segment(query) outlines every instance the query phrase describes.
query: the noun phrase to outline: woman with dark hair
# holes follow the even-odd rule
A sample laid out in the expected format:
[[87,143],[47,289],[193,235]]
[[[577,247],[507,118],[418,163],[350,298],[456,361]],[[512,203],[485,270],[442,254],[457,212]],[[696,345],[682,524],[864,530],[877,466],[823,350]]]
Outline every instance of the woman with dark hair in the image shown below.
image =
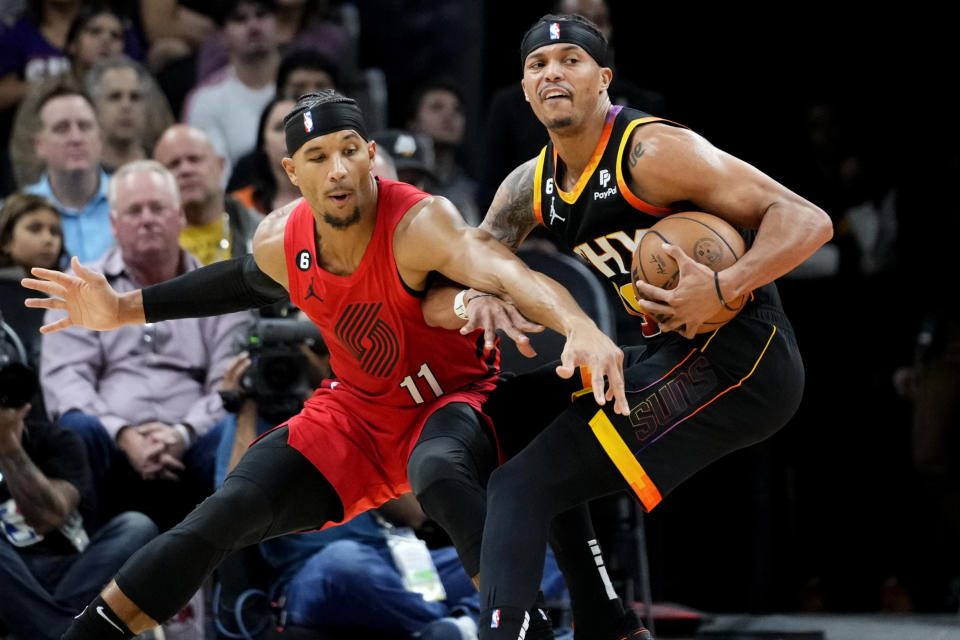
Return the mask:
[[53,204],[42,196],[24,193],[15,193],[6,199],[0,212],[0,303],[5,321],[9,324],[24,343],[30,364],[36,365],[39,348],[39,328],[42,324],[44,310],[25,307],[23,301],[34,294],[20,286],[20,280],[28,275],[32,267],[59,269],[66,261],[67,257],[63,247],[60,216]]
[[291,183],[281,163],[282,158],[287,155],[284,131],[284,118],[294,106],[294,101],[283,97],[274,97],[265,107],[260,116],[256,145],[253,151],[239,161],[231,180],[232,196],[241,202],[250,209],[265,214],[302,196],[299,189]]

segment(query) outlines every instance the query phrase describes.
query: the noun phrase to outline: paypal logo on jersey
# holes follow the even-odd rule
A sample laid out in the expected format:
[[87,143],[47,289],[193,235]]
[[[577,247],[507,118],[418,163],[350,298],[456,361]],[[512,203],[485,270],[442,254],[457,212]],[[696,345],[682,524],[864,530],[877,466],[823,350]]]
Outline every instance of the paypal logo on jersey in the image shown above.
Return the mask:
[[599,173],[599,181],[601,189],[606,189],[603,191],[594,191],[594,200],[606,199],[608,197],[616,194],[618,189],[614,186],[607,188],[608,183],[610,182],[611,176],[610,171],[602,168]]

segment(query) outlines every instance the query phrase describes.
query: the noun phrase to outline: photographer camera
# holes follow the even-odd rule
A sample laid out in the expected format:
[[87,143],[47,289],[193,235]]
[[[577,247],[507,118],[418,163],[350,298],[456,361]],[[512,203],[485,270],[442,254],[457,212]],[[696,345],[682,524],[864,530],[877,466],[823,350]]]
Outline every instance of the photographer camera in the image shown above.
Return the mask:
[[44,419],[27,418],[39,385],[34,371],[24,364],[26,360],[22,342],[0,316],[0,533],[0,584],[4,584],[4,597],[0,599],[0,635],[7,633],[18,639],[58,639],[75,617],[135,550],[157,535],[157,528],[149,518],[138,512],[121,513],[99,528],[95,527],[95,499],[90,482],[90,471],[82,440],[75,434]]

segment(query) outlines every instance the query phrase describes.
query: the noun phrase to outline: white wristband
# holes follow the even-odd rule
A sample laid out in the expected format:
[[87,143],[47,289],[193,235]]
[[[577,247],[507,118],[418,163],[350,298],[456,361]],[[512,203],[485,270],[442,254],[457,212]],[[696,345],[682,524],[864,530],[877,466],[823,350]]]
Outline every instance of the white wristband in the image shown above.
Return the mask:
[[466,309],[466,305],[464,298],[468,290],[464,289],[457,294],[454,301],[454,308],[453,308],[455,315],[464,320],[468,320],[469,318]]
[[191,444],[191,433],[189,429],[182,423],[174,424],[173,427],[181,437],[188,448]]

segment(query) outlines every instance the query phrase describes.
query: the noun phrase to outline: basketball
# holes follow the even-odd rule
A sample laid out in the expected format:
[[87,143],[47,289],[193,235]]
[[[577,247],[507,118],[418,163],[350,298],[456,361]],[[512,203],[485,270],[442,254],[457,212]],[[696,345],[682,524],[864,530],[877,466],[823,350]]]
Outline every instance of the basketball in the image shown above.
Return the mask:
[[[715,271],[727,268],[739,259],[745,251],[745,241],[736,229],[721,218],[702,212],[682,212],[670,215],[656,223],[644,234],[634,250],[631,269],[632,281],[640,280],[665,289],[675,288],[679,280],[679,269],[676,261],[663,251],[662,245],[666,243],[678,246],[691,258]],[[723,308],[701,325],[696,333],[705,333],[718,328],[737,315],[748,298],[749,292],[734,299],[727,299],[726,303],[731,309]]]

